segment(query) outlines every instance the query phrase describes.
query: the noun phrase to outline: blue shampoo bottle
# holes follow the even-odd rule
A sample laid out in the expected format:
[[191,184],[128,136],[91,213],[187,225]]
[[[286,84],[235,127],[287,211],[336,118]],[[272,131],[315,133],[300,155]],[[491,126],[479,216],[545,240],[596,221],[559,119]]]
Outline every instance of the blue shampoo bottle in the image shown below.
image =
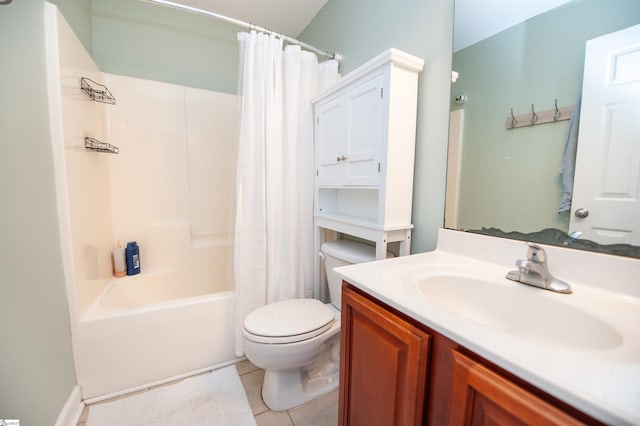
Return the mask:
[[125,251],[126,265],[127,271],[127,275],[134,275],[140,273],[140,263],[139,248],[136,241],[128,242]]

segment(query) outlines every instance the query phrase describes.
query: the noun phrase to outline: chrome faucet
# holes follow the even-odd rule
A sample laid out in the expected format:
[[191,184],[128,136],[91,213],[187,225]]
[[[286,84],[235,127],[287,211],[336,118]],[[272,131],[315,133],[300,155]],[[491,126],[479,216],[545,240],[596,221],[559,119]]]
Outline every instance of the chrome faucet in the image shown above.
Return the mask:
[[519,270],[514,270],[507,273],[506,278],[522,283],[560,293],[572,293],[570,285],[566,282],[556,278],[549,272],[547,264],[547,256],[545,250],[540,246],[536,244],[528,242],[528,246],[527,259],[518,259],[515,263]]

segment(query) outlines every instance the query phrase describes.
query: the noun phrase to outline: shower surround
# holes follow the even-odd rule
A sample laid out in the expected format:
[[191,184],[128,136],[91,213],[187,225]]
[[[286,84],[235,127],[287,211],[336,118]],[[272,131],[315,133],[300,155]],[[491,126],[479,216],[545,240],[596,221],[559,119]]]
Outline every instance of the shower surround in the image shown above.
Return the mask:
[[[94,400],[232,361],[235,300],[232,257],[233,253],[234,188],[237,136],[237,96],[101,72],[55,7],[47,4],[46,15],[48,84],[59,220],[77,378],[85,399]],[[140,245],[142,273],[136,277],[113,278],[110,255],[115,242],[135,241]],[[115,105],[93,102],[80,89],[80,77],[86,77],[107,86],[116,99]],[[119,147],[118,155],[90,151],[84,148],[84,137],[91,137]]]

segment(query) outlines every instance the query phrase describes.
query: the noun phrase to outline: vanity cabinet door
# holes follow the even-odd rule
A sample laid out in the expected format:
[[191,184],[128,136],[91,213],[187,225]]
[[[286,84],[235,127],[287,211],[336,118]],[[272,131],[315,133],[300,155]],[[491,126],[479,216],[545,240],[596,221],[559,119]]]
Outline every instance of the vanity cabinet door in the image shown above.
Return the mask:
[[344,285],[342,300],[339,424],[344,426],[407,425],[423,425],[426,400],[428,361],[430,335],[348,287]]
[[453,358],[453,375],[449,425],[579,425],[583,424],[564,412],[483,365],[454,350],[452,354]]

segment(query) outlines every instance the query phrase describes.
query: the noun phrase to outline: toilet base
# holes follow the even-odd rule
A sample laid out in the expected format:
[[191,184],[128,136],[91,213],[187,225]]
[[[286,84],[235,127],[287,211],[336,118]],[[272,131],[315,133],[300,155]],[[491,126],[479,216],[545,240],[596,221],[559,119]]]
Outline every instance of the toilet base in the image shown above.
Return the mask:
[[337,389],[339,385],[339,366],[334,363],[328,363],[325,370],[322,374],[314,375],[314,370],[303,369],[277,370],[265,370],[265,374],[262,391],[262,396],[265,403],[271,410],[279,411],[291,409]]
[[288,369],[265,369],[265,374],[262,391],[262,396],[265,403],[271,410],[279,411],[291,409],[337,389],[339,384],[340,346],[340,334],[338,333],[325,342],[325,348],[313,362],[306,366]]

